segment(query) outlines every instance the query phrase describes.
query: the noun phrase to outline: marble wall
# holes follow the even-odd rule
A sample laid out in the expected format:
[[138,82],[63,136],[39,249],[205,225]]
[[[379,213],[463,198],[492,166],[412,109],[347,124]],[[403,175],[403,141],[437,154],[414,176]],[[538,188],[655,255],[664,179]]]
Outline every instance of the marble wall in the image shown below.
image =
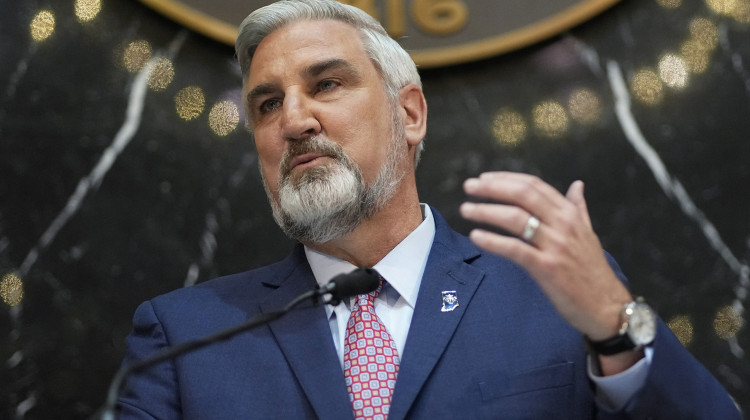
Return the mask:
[[[291,243],[274,226],[260,182],[252,143],[244,130],[239,98],[240,76],[230,48],[179,27],[134,0],[6,0],[0,3],[0,333],[0,418],[86,418],[99,407],[124,351],[123,343],[136,305],[153,295],[273,261],[286,253]],[[471,226],[458,217],[462,179],[486,170],[503,169],[535,173],[562,190],[576,178],[586,181],[590,211],[603,244],[619,261],[637,293],[647,297],[684,343],[720,380],[746,412],[750,409],[750,340],[744,307],[747,298],[750,246],[750,0],[625,0],[604,14],[548,42],[480,62],[422,71],[430,112],[426,153],[417,173],[423,200],[437,207],[457,229],[466,233]]]

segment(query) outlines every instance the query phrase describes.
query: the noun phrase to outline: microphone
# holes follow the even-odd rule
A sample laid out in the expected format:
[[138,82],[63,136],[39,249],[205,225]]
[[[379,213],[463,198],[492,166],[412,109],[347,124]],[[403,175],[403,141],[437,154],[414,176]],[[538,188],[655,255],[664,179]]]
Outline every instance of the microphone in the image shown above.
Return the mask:
[[325,303],[333,305],[338,305],[342,299],[362,294],[368,293],[378,288],[381,277],[378,272],[372,268],[366,267],[360,267],[348,273],[340,274],[334,277],[324,286],[319,289],[322,295],[329,294],[330,298]]
[[316,303],[321,296],[330,296],[323,303],[337,305],[344,298],[370,292],[378,288],[380,276],[374,268],[360,267],[350,272],[337,275],[325,285],[301,294],[280,310],[257,315],[243,323],[206,337],[172,346],[150,357],[138,360],[123,366],[118,370],[110,385],[105,404],[95,417],[104,420],[114,420],[117,397],[128,375],[144,369],[160,362],[168,360],[197,349],[217,342],[226,340],[241,332],[266,324],[283,316],[300,303],[311,298]]

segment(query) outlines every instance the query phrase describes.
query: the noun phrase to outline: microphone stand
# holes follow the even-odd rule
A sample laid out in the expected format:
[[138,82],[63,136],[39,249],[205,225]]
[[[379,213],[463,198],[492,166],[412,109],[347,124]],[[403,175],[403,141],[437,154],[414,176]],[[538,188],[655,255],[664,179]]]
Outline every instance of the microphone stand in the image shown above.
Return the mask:
[[280,310],[257,315],[243,323],[211,335],[170,347],[150,357],[142,359],[121,367],[114,377],[109,387],[105,404],[100,411],[101,415],[94,417],[103,420],[115,420],[115,410],[117,398],[125,380],[130,374],[140,371],[150,366],[213,343],[225,340],[239,333],[276,320],[284,315],[304,300],[311,298],[317,303],[317,298],[329,292],[326,288],[311,290],[297,297]]

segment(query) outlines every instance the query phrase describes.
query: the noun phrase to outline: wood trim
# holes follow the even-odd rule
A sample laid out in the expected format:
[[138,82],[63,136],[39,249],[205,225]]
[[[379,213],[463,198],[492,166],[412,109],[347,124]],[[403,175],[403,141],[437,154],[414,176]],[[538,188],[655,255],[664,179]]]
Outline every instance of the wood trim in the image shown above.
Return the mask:
[[[621,0],[587,0],[545,20],[499,36],[455,46],[414,51],[410,52],[418,67],[430,68],[456,64],[482,59],[519,49],[559,34],[588,20],[619,2]],[[175,0],[139,0],[143,3],[167,17],[191,29],[225,44],[233,46],[239,29],[233,25],[200,12]]]
[[567,9],[563,12],[545,20],[499,36],[458,46],[409,52],[414,60],[420,67],[429,68],[461,63],[482,59],[508,52],[525,47],[557,35],[582,23],[601,13],[621,0],[590,0]]
[[238,33],[238,28],[233,25],[205,14],[181,3],[174,0],[140,0],[140,1],[161,14],[176,22],[213,39],[231,46],[233,46]]

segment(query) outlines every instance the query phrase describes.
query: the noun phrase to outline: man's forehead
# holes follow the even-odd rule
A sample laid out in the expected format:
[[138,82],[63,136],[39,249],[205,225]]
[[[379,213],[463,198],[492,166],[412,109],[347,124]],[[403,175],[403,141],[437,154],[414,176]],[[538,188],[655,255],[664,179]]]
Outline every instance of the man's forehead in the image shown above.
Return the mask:
[[337,19],[329,18],[300,18],[285,23],[272,31],[265,36],[264,41],[278,33],[299,31],[303,34],[318,30],[325,34],[330,34],[331,31],[357,32],[359,30],[354,25],[348,22]]
[[251,65],[257,62],[258,56],[264,56],[261,58],[277,57],[303,51],[307,48],[323,48],[329,50],[356,52],[365,52],[364,45],[357,29],[349,23],[331,19],[317,20],[304,19],[288,23],[268,34],[259,44],[255,51]]
[[348,23],[332,19],[318,20],[305,19],[288,23],[267,35],[261,42],[255,52],[248,74],[248,80],[276,75],[281,71],[291,70],[288,66],[293,63],[296,67],[296,72],[308,72],[307,68],[326,61],[339,60],[355,64],[373,65],[356,28]]

